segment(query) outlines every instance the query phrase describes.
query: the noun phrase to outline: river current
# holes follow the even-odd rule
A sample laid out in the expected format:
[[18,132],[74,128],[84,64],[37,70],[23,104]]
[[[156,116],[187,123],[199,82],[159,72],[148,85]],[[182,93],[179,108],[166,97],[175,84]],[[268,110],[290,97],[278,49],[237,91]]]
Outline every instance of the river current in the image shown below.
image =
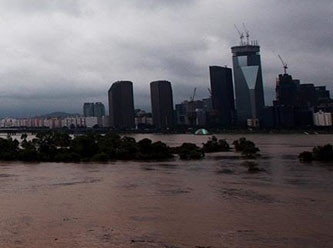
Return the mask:
[[[78,164],[50,163],[0,163],[0,247],[12,248],[17,247],[132,247],[195,248],[238,247],[333,247],[333,165],[315,162],[308,164],[299,163],[297,156],[300,152],[311,149],[316,145],[333,144],[333,135],[272,135],[254,135],[217,135],[217,137],[226,139],[229,143],[243,136],[255,142],[260,149],[261,157],[255,161],[263,171],[258,173],[249,173],[243,159],[235,159],[235,152],[209,154],[201,161],[181,161],[177,159],[165,162],[130,162],[120,161],[103,164],[82,163]],[[179,145],[184,142],[191,142],[199,145],[207,141],[208,136],[180,135],[148,135],[138,134],[132,136],[139,140],[146,137],[156,141],[160,140],[172,146]]]

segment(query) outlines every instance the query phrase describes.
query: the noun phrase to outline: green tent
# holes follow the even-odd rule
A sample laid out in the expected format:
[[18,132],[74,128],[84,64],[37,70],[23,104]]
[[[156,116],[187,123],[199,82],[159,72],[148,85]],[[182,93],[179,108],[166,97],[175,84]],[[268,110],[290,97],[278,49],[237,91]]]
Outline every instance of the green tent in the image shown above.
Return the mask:
[[209,132],[205,129],[198,129],[195,133],[195,135],[209,135]]

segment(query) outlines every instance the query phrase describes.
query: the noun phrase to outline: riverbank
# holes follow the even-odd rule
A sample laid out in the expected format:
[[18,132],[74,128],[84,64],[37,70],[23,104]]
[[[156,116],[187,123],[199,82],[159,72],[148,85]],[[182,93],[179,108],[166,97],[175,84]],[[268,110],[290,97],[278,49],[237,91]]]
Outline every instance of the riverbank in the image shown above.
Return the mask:
[[[29,138],[27,134],[22,134],[19,139],[8,136],[5,138],[0,138],[0,161],[48,162],[105,162],[117,160],[142,160],[146,161],[151,160],[158,161],[171,159],[176,155],[185,160],[202,159],[206,153],[213,152],[230,151],[232,147],[223,139],[218,139],[214,136],[211,137],[199,147],[195,144],[185,141],[179,146],[175,147],[171,147],[159,140],[154,142],[148,138],[144,138],[139,140],[129,136],[122,136],[118,134],[110,132],[103,135],[93,132],[72,136],[67,133],[51,131],[38,132],[34,137]],[[241,152],[243,156],[255,158],[259,150],[254,143],[243,138],[233,142],[236,151]]]
[[[32,135],[34,135],[39,132],[51,131],[67,133],[68,134],[84,134],[92,132],[103,134],[110,132],[117,133],[122,135],[139,134],[170,134],[168,135],[177,134],[194,134],[198,128],[178,128],[166,130],[146,129],[119,130],[108,128],[69,128],[64,128],[53,129],[45,128],[0,128],[0,136],[13,135],[18,135],[26,133]],[[210,135],[225,134],[304,134],[308,135],[317,134],[333,134],[333,127],[306,127],[308,128],[286,129],[262,129],[240,128],[226,129],[208,128]]]

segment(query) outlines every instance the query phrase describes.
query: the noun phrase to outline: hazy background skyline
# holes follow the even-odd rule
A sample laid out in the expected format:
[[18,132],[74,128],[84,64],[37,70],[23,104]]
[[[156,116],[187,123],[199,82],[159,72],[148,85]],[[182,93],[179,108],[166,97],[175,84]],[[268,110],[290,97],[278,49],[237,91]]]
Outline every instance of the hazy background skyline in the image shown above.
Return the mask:
[[239,36],[233,24],[242,28],[244,22],[250,32],[250,39],[258,40],[261,47],[261,55],[266,105],[271,105],[274,95],[276,77],[284,71],[277,54],[280,54],[288,65],[288,73],[305,83],[313,83],[317,85],[326,85],[329,90],[333,92],[332,81],[333,60],[332,55],[333,33],[333,2],[329,0],[316,1],[308,0],[237,0],[179,0],[175,1],[137,0],[120,1],[112,0],[29,0],[0,0],[0,117],[12,116],[27,117],[57,111],[81,113],[83,102],[103,102],[107,109],[107,92],[113,82],[120,80],[129,80],[133,82],[135,107],[150,111],[150,97],[149,82],[160,79],[167,80],[172,83],[175,104],[191,97],[194,87],[198,87],[196,99],[208,97],[209,79],[209,65],[232,66],[231,46],[239,45]]

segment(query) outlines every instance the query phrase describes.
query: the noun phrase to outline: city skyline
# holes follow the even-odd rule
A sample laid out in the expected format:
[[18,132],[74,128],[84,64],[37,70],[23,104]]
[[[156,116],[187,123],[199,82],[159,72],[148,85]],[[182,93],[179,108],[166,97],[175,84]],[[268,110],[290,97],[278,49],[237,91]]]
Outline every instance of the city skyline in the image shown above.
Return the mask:
[[61,2],[35,0],[32,2],[3,0],[0,4],[1,19],[0,24],[1,39],[0,44],[1,61],[0,80],[1,85],[0,100],[0,117],[11,116],[19,117],[30,116],[56,111],[80,113],[83,102],[102,102],[107,106],[107,97],[106,92],[110,84],[118,80],[129,80],[133,81],[135,107],[150,110],[149,82],[162,78],[172,82],[174,93],[174,104],[190,98],[190,92],[197,87],[197,98],[208,97],[209,77],[209,65],[232,66],[230,47],[240,44],[235,24],[244,32],[242,23],[245,23],[252,39],[258,39],[260,43],[265,99],[266,105],[271,105],[274,98],[276,76],[284,71],[277,54],[281,55],[289,67],[288,73],[305,83],[327,86],[328,90],[333,91],[331,71],[333,60],[328,56],[333,37],[331,26],[333,19],[330,13],[333,3],[329,1],[293,1],[287,4],[282,1],[223,1],[223,0],[160,2],[150,0],[127,3],[120,3],[116,1],[92,1],[82,0]]

